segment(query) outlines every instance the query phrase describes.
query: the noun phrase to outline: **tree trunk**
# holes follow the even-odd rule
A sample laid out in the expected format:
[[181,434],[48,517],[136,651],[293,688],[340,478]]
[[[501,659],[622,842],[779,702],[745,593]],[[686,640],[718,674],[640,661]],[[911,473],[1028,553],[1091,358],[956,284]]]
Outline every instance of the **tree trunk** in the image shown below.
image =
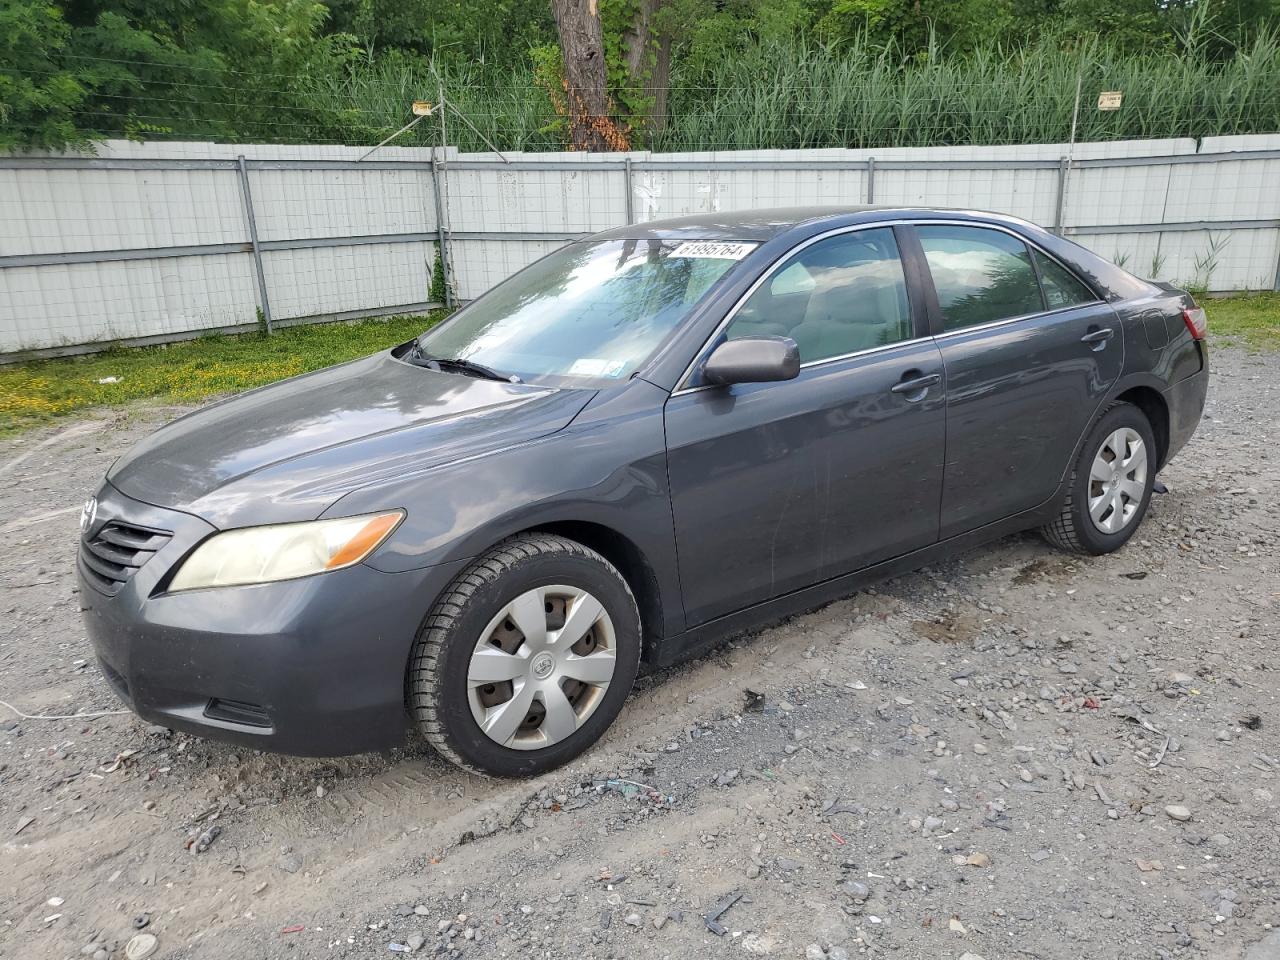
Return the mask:
[[572,148],[576,150],[600,151],[617,148],[609,136],[617,131],[609,117],[606,70],[602,32],[597,0],[552,0],[564,66],[566,105],[569,116]]

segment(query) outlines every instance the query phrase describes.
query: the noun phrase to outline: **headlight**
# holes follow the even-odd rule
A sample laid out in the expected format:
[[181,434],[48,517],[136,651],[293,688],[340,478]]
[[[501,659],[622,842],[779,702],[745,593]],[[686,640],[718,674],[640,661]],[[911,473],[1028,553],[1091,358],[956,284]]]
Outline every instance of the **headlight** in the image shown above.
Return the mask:
[[361,561],[383,542],[404,516],[402,510],[383,514],[236,529],[216,534],[201,544],[184,562],[170,584],[170,591],[270,582],[296,578],[350,566]]

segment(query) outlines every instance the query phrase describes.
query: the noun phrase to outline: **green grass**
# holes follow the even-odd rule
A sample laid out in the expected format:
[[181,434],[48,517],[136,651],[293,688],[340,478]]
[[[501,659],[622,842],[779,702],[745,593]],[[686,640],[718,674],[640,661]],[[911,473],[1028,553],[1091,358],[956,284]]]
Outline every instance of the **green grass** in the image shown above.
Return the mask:
[[[308,325],[283,329],[271,337],[260,334],[206,337],[165,346],[113,350],[85,357],[42,361],[0,367],[0,435],[47,423],[57,418],[94,408],[150,399],[163,402],[195,403],[216,395],[234,393],[364,355],[406,341],[443,317],[443,312],[426,316],[409,316],[345,323]],[[1251,349],[1280,349],[1280,294],[1268,293],[1219,299],[1204,298],[1212,340],[1243,345]],[[119,382],[99,383],[114,376]]]
[[1280,293],[1268,293],[1219,299],[1203,298],[1199,301],[1207,312],[1210,338],[1214,341],[1223,341],[1235,345],[1242,344],[1253,350],[1280,349]]
[[[194,403],[219,394],[234,393],[368,354],[411,339],[442,317],[443,312],[427,316],[405,316],[346,323],[319,324],[284,328],[270,337],[260,333],[207,337],[161,346],[138,348],[118,348],[84,357],[39,361],[0,367],[0,435],[96,407],[113,406],[144,399],[178,403]],[[114,377],[118,382],[99,382]]]

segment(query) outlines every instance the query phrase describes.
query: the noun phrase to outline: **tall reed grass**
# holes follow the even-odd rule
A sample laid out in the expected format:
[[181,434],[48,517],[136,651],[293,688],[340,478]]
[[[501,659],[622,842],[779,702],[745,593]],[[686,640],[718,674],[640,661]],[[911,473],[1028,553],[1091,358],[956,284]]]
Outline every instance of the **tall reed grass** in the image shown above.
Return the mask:
[[[1129,55],[1100,40],[1086,40],[1069,48],[1046,36],[1015,50],[991,46],[961,57],[932,52],[904,60],[896,51],[857,40],[835,47],[801,40],[750,47],[735,57],[694,72],[676,65],[665,120],[635,132],[632,145],[667,151],[835,147],[878,148],[905,146],[1065,142],[1070,135],[1078,79],[1082,93],[1076,140],[1086,141],[1280,132],[1280,36],[1264,30],[1230,60],[1216,62],[1198,53]],[[498,148],[513,150],[565,150],[563,122],[527,67],[402,61],[367,64],[346,76],[317,81],[311,94],[318,125],[327,139],[374,143],[404,123],[410,99],[434,99],[438,81],[456,107]],[[467,151],[487,149],[481,136],[453,118],[447,128],[449,142]],[[432,121],[417,128],[398,143],[439,143],[439,129]],[[1123,107],[1111,113],[1097,110],[1096,97],[1103,90],[1123,90]]]

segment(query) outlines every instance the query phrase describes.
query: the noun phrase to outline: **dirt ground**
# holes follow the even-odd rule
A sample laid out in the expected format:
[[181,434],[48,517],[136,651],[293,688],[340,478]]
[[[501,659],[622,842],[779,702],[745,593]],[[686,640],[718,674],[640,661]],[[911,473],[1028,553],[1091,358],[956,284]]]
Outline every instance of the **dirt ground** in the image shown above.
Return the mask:
[[[168,733],[123,714],[88,720],[24,720],[0,706],[0,957],[121,957],[138,928],[157,937],[156,958],[377,957],[399,952],[471,958],[667,958],[755,956],[836,960],[861,954],[910,958],[1280,958],[1280,667],[1277,544],[1280,534],[1277,356],[1217,349],[1208,415],[1197,438],[1162,475],[1170,493],[1157,497],[1138,537],[1117,555],[1091,560],[1060,554],[1031,534],[1007,539],[725,646],[705,659],[643,680],[608,737],[575,764],[535,781],[494,782],[457,772],[419,746],[391,755],[332,760],[293,760]],[[119,709],[94,663],[79,620],[72,565],[80,505],[119,452],[177,411],[150,407],[67,424],[0,443],[0,697],[32,715]]]

